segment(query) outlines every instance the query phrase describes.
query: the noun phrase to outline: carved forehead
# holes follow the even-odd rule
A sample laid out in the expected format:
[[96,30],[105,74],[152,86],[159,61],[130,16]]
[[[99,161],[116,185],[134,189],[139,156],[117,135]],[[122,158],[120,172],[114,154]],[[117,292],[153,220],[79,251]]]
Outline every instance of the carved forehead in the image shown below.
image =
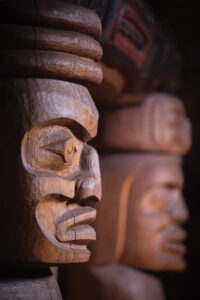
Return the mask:
[[132,184],[134,184],[137,180],[137,188],[140,184],[144,188],[145,186],[152,185],[156,183],[160,184],[168,182],[174,183],[175,185],[182,186],[183,184],[183,178],[181,168],[182,161],[179,157],[171,155],[154,154],[150,154],[142,153],[144,154],[120,153],[122,154],[102,155],[100,160],[101,162],[102,175],[108,175],[120,182],[117,182],[118,186],[122,185],[129,177]]
[[84,87],[77,84],[70,83],[57,80],[39,79],[18,79],[10,81],[4,81],[0,83],[0,89],[2,92],[7,94],[12,93],[9,98],[13,101],[18,101],[20,104],[20,112],[23,117],[23,126],[25,131],[29,130],[33,127],[37,126],[43,123],[66,126],[76,133],[80,135],[82,139],[87,140],[95,136],[97,131],[98,113],[96,108],[87,89]]
[[156,187],[163,186],[171,188],[172,187],[176,187],[180,189],[182,188],[184,183],[184,179],[183,174],[181,168],[181,160],[175,157],[173,157],[162,161],[160,161],[157,165],[155,161],[150,165],[145,168],[138,175],[132,183],[131,187],[134,192],[134,195],[136,195],[136,189],[139,194],[141,193],[145,193],[145,192],[153,187]]

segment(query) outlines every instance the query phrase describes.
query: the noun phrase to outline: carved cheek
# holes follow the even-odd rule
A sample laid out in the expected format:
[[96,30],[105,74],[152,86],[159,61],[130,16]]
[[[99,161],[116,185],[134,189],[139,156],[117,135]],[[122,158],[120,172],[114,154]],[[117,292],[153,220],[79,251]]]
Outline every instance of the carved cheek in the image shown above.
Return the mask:
[[[155,212],[157,207],[157,203],[151,199],[151,195],[150,192],[145,193],[145,194],[132,197],[129,201],[131,205],[129,204],[128,215],[127,231],[126,242],[126,248],[128,252],[126,255],[132,256],[133,263],[135,264],[137,257],[141,261],[145,262],[147,256],[151,255],[154,250],[155,246],[155,240],[159,231],[159,229],[162,225],[162,216],[157,212]],[[148,245],[148,247],[145,246]]]
[[142,209],[144,214],[148,215],[157,214],[165,212],[167,207],[168,201],[168,193],[161,187],[157,187],[151,191],[147,192],[142,199]]
[[140,212],[137,217],[137,221],[136,226],[140,227],[140,232],[144,239],[149,240],[149,243],[155,239],[162,232],[163,228],[167,227],[171,222],[171,217],[168,210],[169,202],[169,194],[168,190],[164,187],[157,186],[148,191],[141,197],[140,202]]
[[64,196],[68,198],[74,198],[75,194],[75,181],[67,181],[66,179],[59,177],[46,176],[42,176],[38,175],[40,176],[33,176],[32,179],[32,187],[36,186],[37,187],[36,192],[37,192],[36,197],[36,201],[40,201],[45,196],[54,194],[55,195],[60,195]]

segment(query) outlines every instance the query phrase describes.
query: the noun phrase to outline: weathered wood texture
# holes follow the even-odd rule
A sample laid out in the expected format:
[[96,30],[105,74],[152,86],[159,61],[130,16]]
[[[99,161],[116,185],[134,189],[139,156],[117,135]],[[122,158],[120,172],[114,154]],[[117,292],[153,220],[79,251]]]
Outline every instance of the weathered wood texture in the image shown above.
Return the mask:
[[[77,6],[70,5],[63,2],[53,0],[49,1],[44,0],[36,1],[29,0],[27,1],[1,1],[0,6],[2,16],[1,17],[0,34],[2,38],[0,49],[0,77],[39,77],[82,82],[87,83],[100,83],[102,79],[102,71],[96,61],[100,59],[102,55],[102,50],[100,44],[94,39],[99,37],[101,33],[101,22],[97,15],[91,10]],[[14,25],[3,24],[5,19],[5,23],[14,23]],[[14,15],[12,20],[11,15]]]
[[[2,240],[0,252],[0,262],[10,264],[18,264],[27,263],[48,265],[88,261],[91,252],[87,249],[88,242],[95,240],[96,234],[93,228],[89,225],[96,218],[96,210],[90,207],[91,201],[98,201],[101,196],[101,183],[97,151],[85,143],[96,135],[98,120],[98,113],[87,88],[77,83],[90,82],[100,82],[102,77],[101,69],[96,62],[102,56],[102,50],[97,40],[101,32],[101,21],[93,11],[77,6],[69,5],[61,1],[15,1],[11,1],[1,1],[0,6],[2,43],[0,53],[0,84],[1,98],[0,123],[1,143],[10,147],[2,147],[0,151],[1,168],[0,173],[1,180],[0,223]],[[5,25],[5,20],[11,25]]]
[[38,51],[15,49],[14,51],[6,49],[7,50],[0,50],[0,77],[29,77],[50,78],[64,80],[96,83],[100,83],[102,79],[102,73],[99,65],[92,60],[88,58],[79,57],[72,54],[50,51],[46,51],[38,50]]
[[73,31],[66,30],[60,29],[31,26],[1,24],[0,29],[1,40],[0,49],[10,49],[15,48],[21,49],[31,49],[44,50],[57,51],[66,53],[70,53],[76,55],[90,58],[96,60],[101,59],[102,55],[102,49],[99,43],[92,37],[88,35]]
[[[16,269],[15,272],[7,269],[7,271],[3,270],[4,271],[3,278],[4,279],[0,278],[0,300],[36,300],[41,299],[47,300],[51,299],[58,300],[62,300],[62,296],[61,296],[57,281],[51,273],[47,270],[43,270],[39,269],[40,270],[32,269],[26,270]],[[5,274],[8,272],[10,274]]]
[[148,96],[142,104],[123,107],[102,112],[100,120],[99,134],[97,140],[97,146],[99,150],[120,151],[152,151],[170,153],[180,155],[186,154],[189,150],[191,146],[191,124],[186,115],[184,106],[182,102],[178,97],[164,93],[153,93]]
[[[146,274],[133,268],[131,268],[121,265],[113,265],[102,267],[95,267],[87,269],[87,267],[79,265],[80,266],[73,266],[70,273],[68,275],[69,277],[68,282],[65,283],[65,288],[68,289],[68,297],[70,298],[65,297],[62,299],[79,300],[93,300],[91,299],[100,300],[165,300],[164,292],[160,281],[155,277],[151,275]],[[66,273],[61,273],[64,278],[66,278]]]
[[185,246],[181,243],[185,238],[187,233],[179,226],[186,221],[188,217],[188,212],[182,195],[183,177],[181,166],[181,159],[175,156],[171,156],[154,154],[146,154],[120,153],[122,154],[101,155],[100,164],[102,176],[103,198],[102,204],[98,206],[98,217],[94,225],[97,232],[97,241],[91,246],[92,250],[91,265],[103,265],[113,263],[121,263],[125,265],[137,267],[144,269],[155,270],[181,270],[185,268],[185,262],[183,258],[185,251]]

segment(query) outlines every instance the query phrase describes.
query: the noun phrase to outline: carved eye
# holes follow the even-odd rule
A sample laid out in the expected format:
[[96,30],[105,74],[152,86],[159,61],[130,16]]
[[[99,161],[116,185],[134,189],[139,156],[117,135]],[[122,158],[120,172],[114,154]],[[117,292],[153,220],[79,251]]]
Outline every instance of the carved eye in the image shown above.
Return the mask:
[[143,204],[147,213],[156,213],[165,211],[167,207],[168,203],[169,192],[167,189],[163,188],[157,188],[151,193],[147,195]]
[[60,156],[61,156],[64,161],[65,164],[70,164],[72,161],[74,156],[77,152],[77,150],[75,146],[74,145],[74,140],[71,138],[67,139],[66,141],[66,139],[53,144],[48,145],[43,148],[48,151],[54,153]]
[[153,195],[155,196],[151,197],[150,202],[150,207],[152,212],[160,212],[164,210],[166,206],[166,202],[167,202],[165,197],[160,195]]
[[74,140],[72,139],[68,139],[70,140],[66,141],[65,145],[64,154],[65,163],[68,163],[72,161],[73,157],[77,151],[76,147],[74,145]]

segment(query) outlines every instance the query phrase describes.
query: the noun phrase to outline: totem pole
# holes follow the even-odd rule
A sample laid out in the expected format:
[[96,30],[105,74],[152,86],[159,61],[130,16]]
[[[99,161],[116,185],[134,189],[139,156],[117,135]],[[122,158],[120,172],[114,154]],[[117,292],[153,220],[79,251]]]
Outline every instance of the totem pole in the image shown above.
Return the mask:
[[86,143],[97,134],[98,112],[87,88],[88,84],[102,82],[102,72],[97,62],[102,56],[102,49],[97,40],[101,33],[101,22],[96,13],[86,8],[56,0],[19,0],[5,1],[0,2],[1,25],[0,68],[0,81],[1,101],[0,105],[1,139],[2,146],[0,151],[1,163],[0,175],[1,179],[0,224],[1,241],[0,258],[1,264],[0,299],[24,299],[50,299],[60,299],[60,293],[56,282],[48,270],[48,266],[79,262],[87,262],[91,254],[87,247],[88,242],[96,239],[95,229],[90,224],[96,219],[96,210],[90,206],[91,202],[101,200],[101,181],[97,151]]
[[189,214],[183,198],[182,191],[184,180],[182,172],[182,156],[188,152],[191,146],[191,124],[187,117],[181,99],[175,95],[179,88],[180,58],[176,49],[170,39],[166,38],[148,7],[140,0],[132,1],[111,1],[115,4],[107,15],[110,22],[103,21],[103,29],[102,42],[104,53],[102,64],[104,75],[103,84],[98,88],[92,88],[91,93],[101,109],[99,133],[94,144],[101,153],[100,162],[103,194],[101,206],[95,205],[98,210],[98,216],[94,225],[97,232],[97,241],[91,245],[92,254],[90,264],[86,266],[77,266],[68,273],[68,286],[71,293],[71,299],[93,299],[114,300],[118,299],[137,300],[164,300],[164,295],[160,281],[152,275],[145,273],[145,271],[182,271],[187,266],[184,257],[186,249],[182,242],[186,239],[186,234],[181,225],[187,221]]

